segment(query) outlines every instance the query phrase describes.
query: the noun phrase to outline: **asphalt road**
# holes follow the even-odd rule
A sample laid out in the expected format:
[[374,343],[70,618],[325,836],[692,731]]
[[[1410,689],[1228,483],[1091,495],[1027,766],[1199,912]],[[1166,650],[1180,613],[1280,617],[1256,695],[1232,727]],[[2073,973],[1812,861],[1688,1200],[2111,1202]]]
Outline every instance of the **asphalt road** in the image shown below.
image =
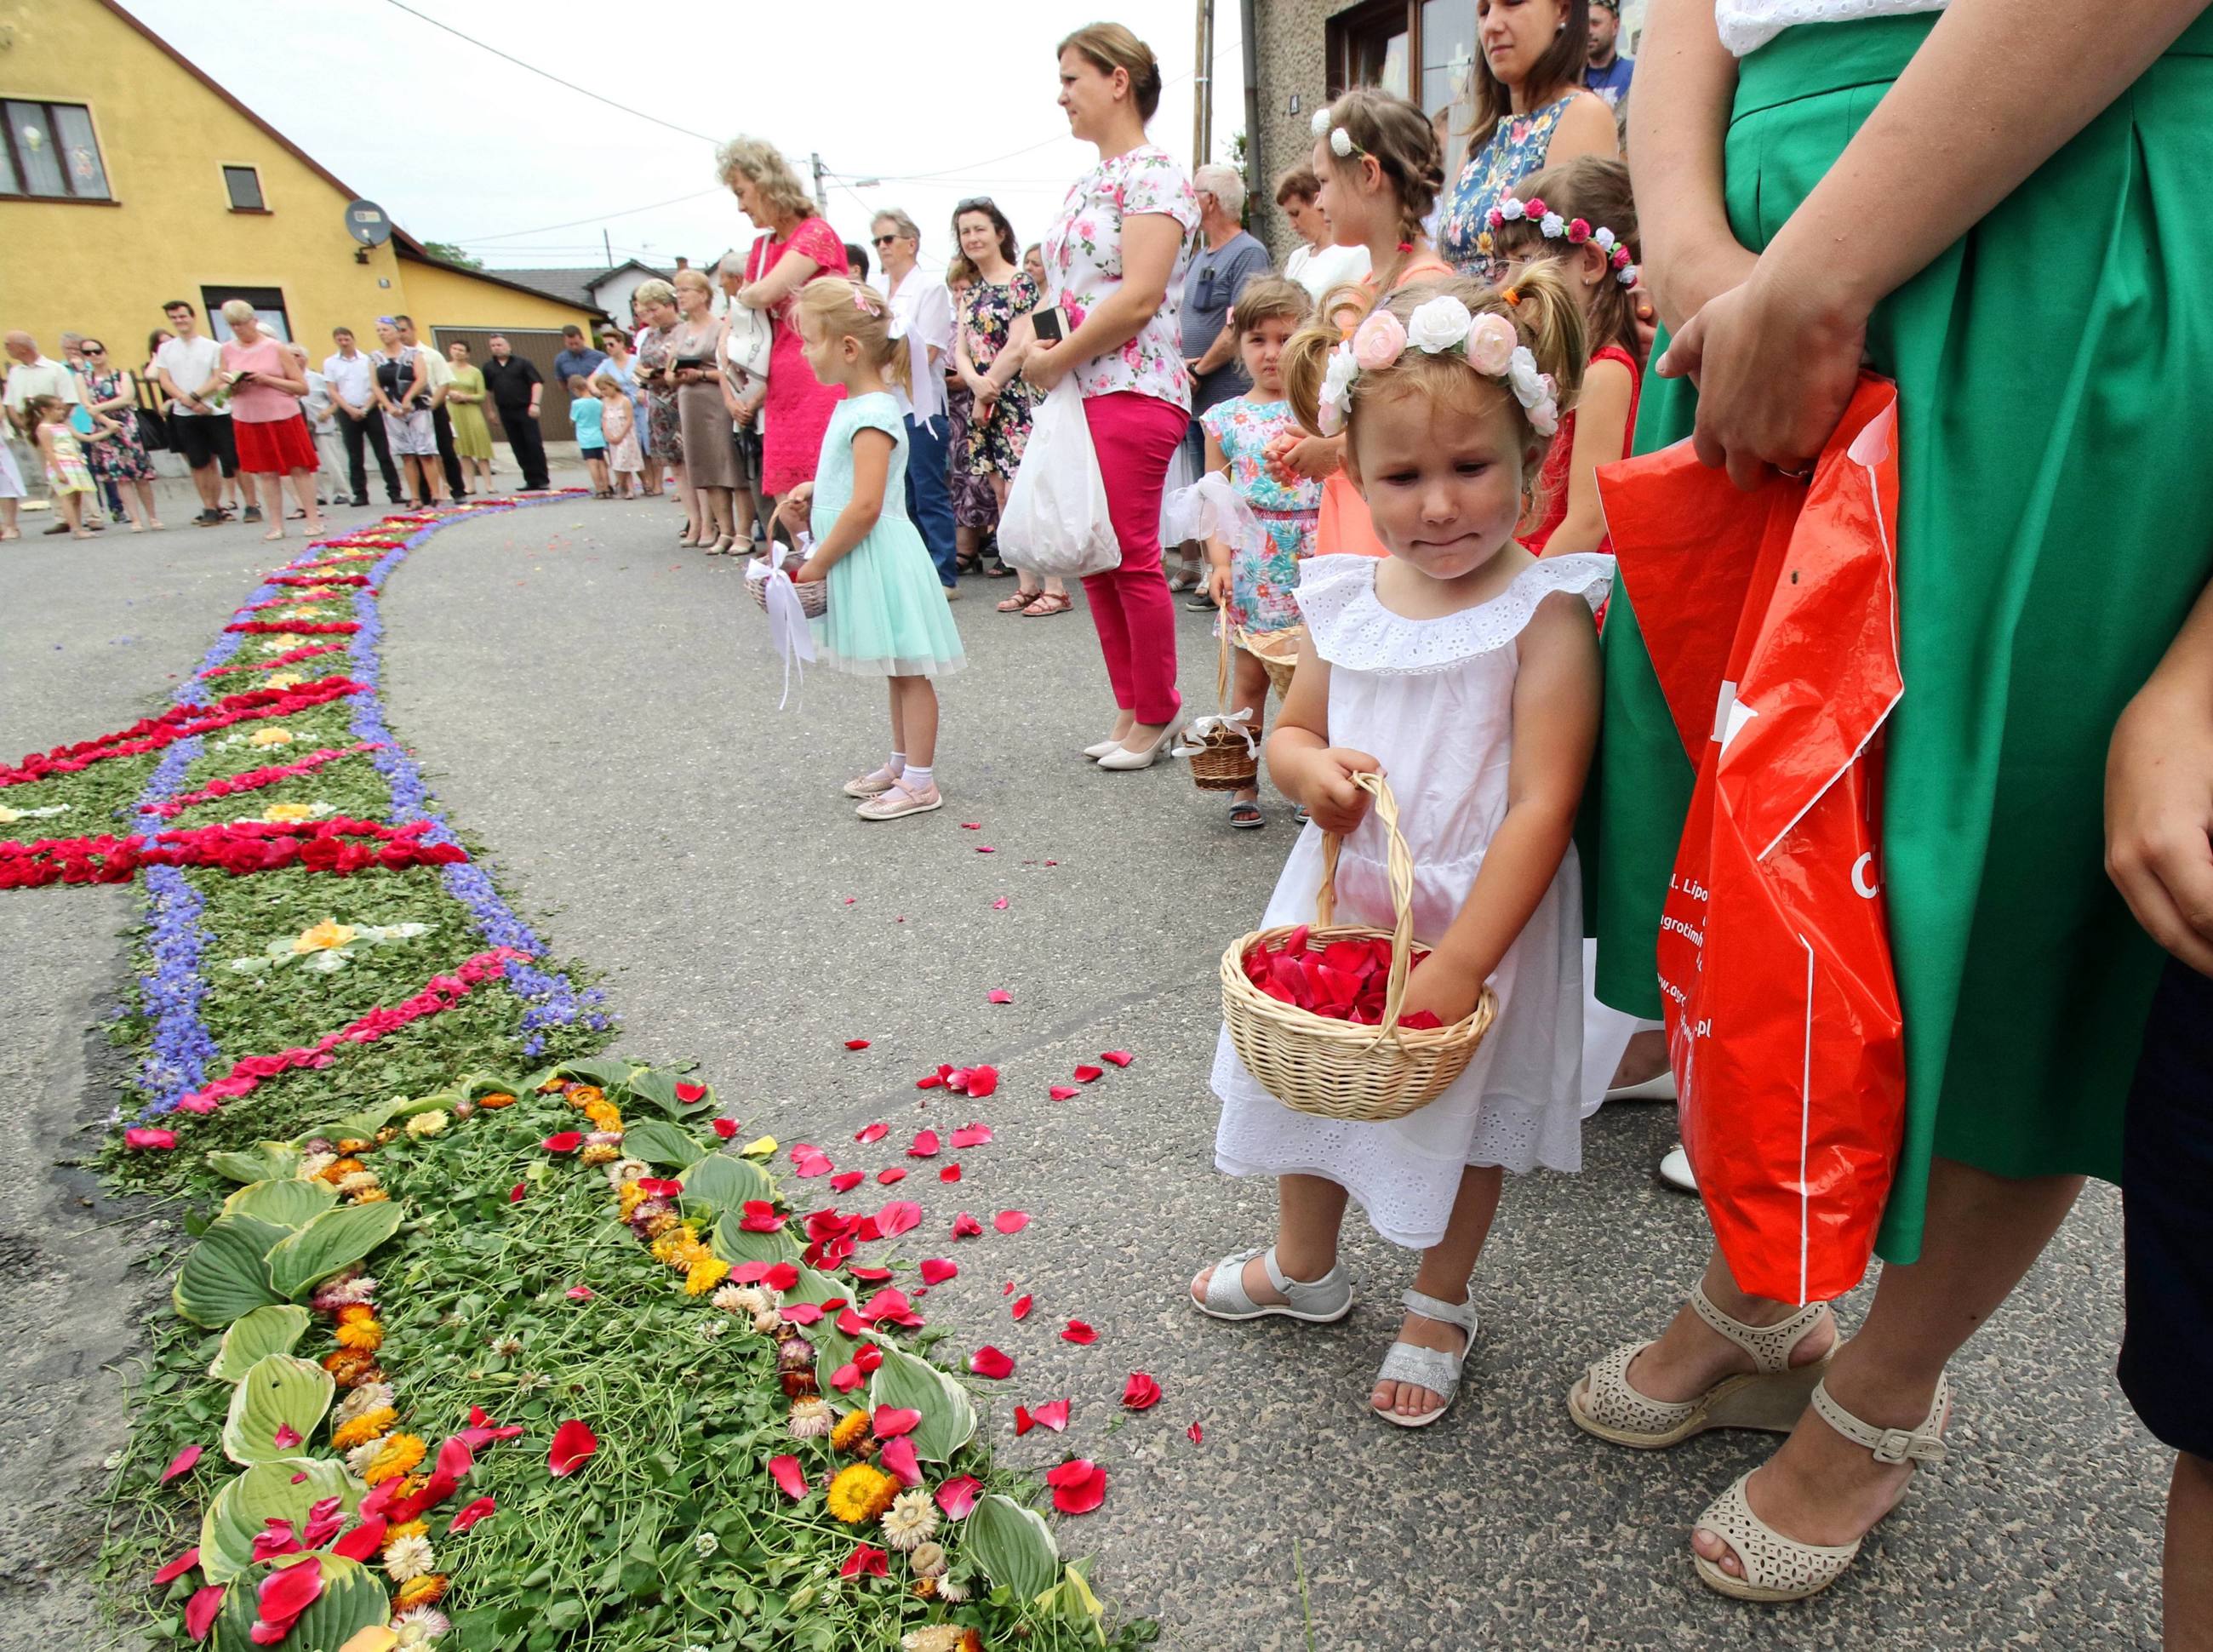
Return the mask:
[[[1195,1648],[2155,1648],[2162,1457],[2122,1405],[2110,1373],[2120,1321],[2118,1200],[2096,1188],[2009,1308],[1958,1362],[1952,1462],[1924,1478],[1843,1584],[1810,1605],[1772,1612],[1723,1602],[1694,1582],[1685,1540],[1703,1503],[1765,1452],[1759,1436],[1711,1436],[1658,1456],[1601,1448],[1569,1423],[1562,1396],[1585,1362],[1663,1321],[1704,1254],[1699,1210],[1649,1175],[1673,1131],[1667,1108],[1609,1108],[1587,1126],[1585,1173],[1513,1185],[1474,1287],[1485,1326],[1455,1413],[1429,1430],[1392,1430],[1361,1413],[1411,1263],[1354,1224],[1348,1253],[1363,1302],[1335,1328],[1234,1327],[1200,1319],[1180,1295],[1199,1265],[1265,1236],[1270,1193],[1211,1169],[1216,960],[1260,911],[1292,832],[1278,799],[1265,832],[1237,834],[1179,769],[1103,775],[1076,753],[1105,730],[1107,698],[1086,617],[1027,621],[991,611],[1004,583],[968,581],[957,612],[972,666],[943,685],[942,813],[886,826],[857,822],[838,786],[883,754],[881,691],[821,672],[778,714],[779,674],[735,562],[679,551],[669,505],[576,503],[460,526],[409,562],[387,593],[387,698],[435,787],[558,950],[600,966],[633,1053],[698,1062],[755,1130],[821,1145],[843,1168],[909,1170],[896,1189],[864,1183],[847,1206],[911,1196],[927,1212],[910,1257],[948,1255],[961,1271],[924,1303],[951,1352],[991,1342],[1015,1358],[989,1418],[1006,1459],[1043,1469],[1070,1448],[1107,1464],[1106,1506],[1062,1527],[1117,1610],[1159,1618],[1164,1645]],[[0,1159],[0,1252],[16,1301],[45,1300],[45,1317],[0,1329],[0,1381],[68,1381],[32,1425],[9,1418],[0,1483],[19,1517],[0,1527],[0,1643],[30,1645],[27,1611],[78,1623],[82,1558],[23,1513],[59,1455],[82,1471],[112,1448],[132,1303],[109,1289],[123,1252],[50,1165],[108,1105],[77,1033],[122,977],[119,897],[58,889],[0,900],[0,948],[49,966],[0,988],[0,1116],[42,1150]],[[150,707],[266,564],[259,545],[227,529],[70,549],[32,539],[0,552],[0,742],[16,753],[98,732]],[[974,1103],[912,1085],[941,1062],[997,1066],[998,1092]],[[991,1143],[922,1161],[901,1154],[914,1130],[988,1123]],[[1182,615],[1186,699],[1204,707],[1214,685],[1204,619]],[[1012,1436],[1012,1409],[1072,1398],[1068,1432]],[[1136,1057],[1063,1102],[1047,1090],[1107,1049]],[[1131,1370],[1156,1378],[1163,1401],[1133,1417],[1116,1403]],[[948,1239],[960,1210],[983,1218],[984,1238]],[[1031,1213],[1013,1237],[991,1230],[1000,1210]],[[1070,1317],[1097,1328],[1091,1346],[1061,1340]],[[854,1132],[881,1119],[892,1136],[863,1148]],[[1016,1324],[1005,1286],[1036,1306]]]

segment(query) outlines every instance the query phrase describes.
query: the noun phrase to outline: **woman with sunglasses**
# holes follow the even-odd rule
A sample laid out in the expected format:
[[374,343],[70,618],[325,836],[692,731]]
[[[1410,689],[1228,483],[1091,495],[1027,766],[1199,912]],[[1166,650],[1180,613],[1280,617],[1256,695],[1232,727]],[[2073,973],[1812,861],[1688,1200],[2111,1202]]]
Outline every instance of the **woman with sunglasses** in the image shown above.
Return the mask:
[[94,418],[110,420],[114,429],[105,439],[88,444],[88,458],[94,475],[121,496],[133,533],[163,529],[154,503],[155,472],[137,424],[138,388],[132,372],[111,363],[104,342],[87,338],[80,346],[84,363],[82,387],[87,409]]
[[[969,474],[984,478],[1003,512],[1014,475],[1020,465],[1039,393],[1015,374],[1020,362],[1019,343],[1032,337],[1029,318],[1042,302],[1041,290],[1015,262],[1017,242],[1007,218],[988,197],[960,202],[953,217],[955,235],[973,280],[962,304],[954,344],[954,365],[972,398],[967,442],[954,462]],[[999,612],[1044,618],[1069,611],[1072,606],[1063,581],[1022,570],[1015,593],[997,605]],[[1009,571],[1003,563],[993,577]]]

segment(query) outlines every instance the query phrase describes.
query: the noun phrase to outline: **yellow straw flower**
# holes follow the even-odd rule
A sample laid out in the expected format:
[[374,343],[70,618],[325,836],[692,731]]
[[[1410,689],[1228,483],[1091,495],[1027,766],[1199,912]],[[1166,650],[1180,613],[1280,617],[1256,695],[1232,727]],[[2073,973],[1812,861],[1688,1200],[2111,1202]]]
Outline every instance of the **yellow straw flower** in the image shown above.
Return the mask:
[[444,1595],[448,1587],[448,1579],[444,1575],[432,1574],[410,1579],[399,1587],[394,1597],[395,1610],[403,1612],[417,1606],[427,1606],[434,1604]]
[[391,1405],[375,1407],[333,1429],[331,1443],[335,1450],[344,1452],[376,1438],[388,1430],[396,1421],[396,1411]]
[[646,1192],[633,1181],[625,1184],[620,1189],[619,1198],[619,1215],[626,1220],[634,1210],[647,1197]]
[[869,1433],[871,1424],[869,1412],[863,1409],[846,1412],[832,1428],[831,1437],[832,1447],[841,1451],[851,1450],[857,1442]]
[[362,1475],[365,1483],[374,1487],[387,1479],[407,1473],[419,1465],[426,1454],[426,1444],[420,1437],[407,1434],[397,1434],[389,1438]]
[[826,1499],[827,1510],[842,1522],[857,1525],[878,1517],[890,1506],[899,1490],[898,1480],[867,1464],[856,1463],[839,1472],[828,1490]]
[[729,1275],[729,1265],[710,1255],[692,1263],[687,1270],[686,1285],[687,1294],[695,1296],[704,1295],[717,1288]]
[[341,1348],[369,1353],[375,1353],[381,1346],[385,1336],[384,1327],[373,1318],[357,1320],[338,1326],[334,1334]]

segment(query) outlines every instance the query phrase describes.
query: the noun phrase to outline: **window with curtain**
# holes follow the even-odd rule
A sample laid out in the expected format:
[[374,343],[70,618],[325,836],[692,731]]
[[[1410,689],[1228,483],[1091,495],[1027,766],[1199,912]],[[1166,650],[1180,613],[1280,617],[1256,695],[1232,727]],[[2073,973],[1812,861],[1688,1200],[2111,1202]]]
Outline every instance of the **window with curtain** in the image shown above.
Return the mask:
[[106,200],[113,198],[88,110],[84,106],[10,100],[0,104],[5,130],[0,131],[0,193],[46,198]]

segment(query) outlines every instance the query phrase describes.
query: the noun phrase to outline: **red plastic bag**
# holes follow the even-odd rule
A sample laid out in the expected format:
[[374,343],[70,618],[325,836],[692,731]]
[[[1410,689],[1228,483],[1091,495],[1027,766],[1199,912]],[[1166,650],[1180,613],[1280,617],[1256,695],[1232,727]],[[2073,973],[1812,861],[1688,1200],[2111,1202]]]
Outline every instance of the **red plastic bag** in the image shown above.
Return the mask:
[[1879,881],[1881,731],[1899,698],[1894,550],[1898,493],[1895,388],[1865,376],[1808,485],[1777,477],[1750,495],[1697,461],[1687,442],[1645,458],[1600,468],[1598,484],[1614,548],[1662,690],[1698,775],[1661,918],[1657,959],[1686,1145],[1724,1258],[1742,1289],[1786,1302],[1829,1299],[1852,1289],[1864,1273],[1896,1167],[1905,1108],[1902,1021]]

